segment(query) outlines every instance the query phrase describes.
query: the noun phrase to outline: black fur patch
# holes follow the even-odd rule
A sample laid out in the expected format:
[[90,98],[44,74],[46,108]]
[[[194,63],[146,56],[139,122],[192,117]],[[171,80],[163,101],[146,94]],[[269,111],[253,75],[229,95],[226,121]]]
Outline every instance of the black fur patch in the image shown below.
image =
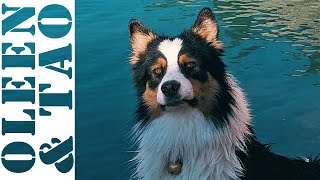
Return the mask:
[[226,68],[225,64],[221,61],[221,56],[224,56],[220,50],[216,50],[208,43],[198,36],[194,34],[191,30],[184,31],[179,37],[183,40],[183,45],[180,54],[186,54],[191,57],[197,60],[199,63],[200,68],[199,69],[200,72],[190,77],[196,79],[202,82],[207,81],[207,72],[209,72],[212,77],[217,81],[221,88],[219,93],[216,97],[218,103],[211,109],[211,115],[213,122],[217,125],[222,125],[228,120],[227,116],[232,112],[231,107],[234,103],[234,100],[231,94],[231,90],[229,85],[226,80],[226,72],[225,68]]
[[263,144],[259,143],[254,135],[247,140],[247,149],[246,153],[239,151],[238,150],[237,155],[241,160],[244,170],[244,175],[240,178],[243,180],[292,180],[316,180],[320,179],[320,163],[318,157],[314,158],[309,158],[312,159],[308,162],[300,158],[295,159],[291,159],[281,155],[275,154],[271,151],[271,144]]

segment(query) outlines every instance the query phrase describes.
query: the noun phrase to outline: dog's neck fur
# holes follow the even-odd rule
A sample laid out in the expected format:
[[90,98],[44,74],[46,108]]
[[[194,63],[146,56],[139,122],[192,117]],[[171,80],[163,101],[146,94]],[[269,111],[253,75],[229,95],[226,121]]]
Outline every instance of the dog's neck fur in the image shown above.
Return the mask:
[[[197,109],[188,106],[178,109],[169,109],[160,117],[154,120],[145,127],[139,132],[136,127],[137,139],[139,146],[137,155],[133,160],[137,162],[137,167],[135,177],[139,179],[170,179],[174,180],[179,179],[208,179],[223,180],[238,179],[242,172],[241,163],[236,154],[236,150],[245,151],[245,144],[246,138],[251,135],[249,129],[251,118],[246,99],[243,93],[231,75],[227,75],[227,80],[231,88],[231,92],[235,102],[232,108],[232,112],[228,117],[228,124],[221,127],[216,127],[213,122],[205,118],[203,114]],[[172,175],[168,173],[167,168],[169,162],[175,162],[180,157],[183,163],[182,172],[178,175]]]

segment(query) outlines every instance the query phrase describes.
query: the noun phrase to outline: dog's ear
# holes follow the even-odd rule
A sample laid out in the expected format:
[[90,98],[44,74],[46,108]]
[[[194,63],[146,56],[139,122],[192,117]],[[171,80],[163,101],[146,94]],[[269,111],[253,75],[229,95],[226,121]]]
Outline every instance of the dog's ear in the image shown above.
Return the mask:
[[129,28],[130,40],[132,51],[131,64],[133,64],[137,63],[141,54],[141,53],[145,52],[149,43],[157,37],[155,33],[154,33],[137,20],[133,19],[129,21]]
[[217,22],[215,17],[213,13],[210,8],[203,8],[200,12],[192,28],[192,31],[196,34],[198,35],[212,46],[217,49],[220,50],[222,49],[222,43],[219,41],[218,36],[219,31]]

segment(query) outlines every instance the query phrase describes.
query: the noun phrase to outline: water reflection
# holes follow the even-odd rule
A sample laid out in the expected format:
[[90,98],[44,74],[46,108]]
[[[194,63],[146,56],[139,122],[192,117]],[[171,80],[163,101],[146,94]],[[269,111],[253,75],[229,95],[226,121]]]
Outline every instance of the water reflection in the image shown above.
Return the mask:
[[[320,4],[319,0],[311,0],[307,1],[297,0],[279,0],[257,1],[253,2],[248,0],[211,0],[208,5],[212,7],[213,3],[213,9],[219,19],[224,20],[219,24],[222,25],[225,37],[230,38],[230,41],[226,44],[226,48],[233,48],[238,46],[248,40],[259,41],[257,40],[270,41],[274,43],[287,43],[295,49],[299,49],[299,52],[284,51],[283,53],[291,55],[291,58],[281,59],[284,61],[308,59],[310,64],[305,66],[306,70],[298,73],[310,73],[319,74],[320,70],[320,32],[319,28],[320,20]],[[174,21],[175,18],[182,19],[192,16],[195,16],[200,6],[207,6],[208,1],[183,0],[175,1],[171,1],[155,2],[148,6],[144,6],[146,11],[151,11],[158,8],[164,8],[173,7],[177,8],[181,15],[176,17],[171,15],[170,18],[162,18],[158,21]],[[252,43],[251,47],[244,48],[236,55],[232,58],[235,62],[244,58],[254,51],[264,46]],[[297,78],[306,75],[298,75]]]
[[[300,50],[301,53],[283,52],[292,55],[292,59],[298,60],[303,59],[306,57],[309,59],[310,65],[306,66],[307,69],[302,72],[315,73],[319,73],[320,65],[320,32],[319,27],[320,13],[320,4],[318,0],[310,1],[302,1],[274,0],[254,2],[248,1],[221,1],[213,1],[215,12],[224,20],[224,30],[227,36],[231,38],[231,42],[227,47],[235,47],[240,45],[245,40],[252,39],[256,40],[261,39],[278,43],[289,43],[293,47]],[[233,58],[242,58],[248,55],[252,51],[256,50],[258,46],[254,45],[252,47],[244,49],[236,56]],[[305,75],[294,75],[297,77]]]

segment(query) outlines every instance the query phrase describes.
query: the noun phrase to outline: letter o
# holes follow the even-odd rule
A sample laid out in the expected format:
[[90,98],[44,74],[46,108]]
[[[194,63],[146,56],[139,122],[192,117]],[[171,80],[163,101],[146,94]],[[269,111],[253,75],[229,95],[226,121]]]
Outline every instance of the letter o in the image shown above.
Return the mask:
[[38,23],[39,29],[43,35],[44,35],[50,38],[61,38],[68,34],[71,28],[72,24],[72,17],[68,9],[65,7],[61,5],[56,4],[52,4],[45,7],[41,10],[38,16]]
[[[22,173],[27,171],[31,169],[33,166],[35,162],[35,153],[32,147],[28,144],[24,142],[13,142],[9,144],[3,149],[3,150],[1,154],[1,158],[3,166],[8,170],[15,173]],[[22,160],[18,160],[19,156],[20,155],[31,156],[32,156],[32,158],[28,160],[26,159]],[[8,156],[12,157],[10,159],[12,160],[7,160],[9,159],[5,157]],[[15,155],[19,155],[18,156],[14,157]],[[21,156],[19,157],[22,158]]]

